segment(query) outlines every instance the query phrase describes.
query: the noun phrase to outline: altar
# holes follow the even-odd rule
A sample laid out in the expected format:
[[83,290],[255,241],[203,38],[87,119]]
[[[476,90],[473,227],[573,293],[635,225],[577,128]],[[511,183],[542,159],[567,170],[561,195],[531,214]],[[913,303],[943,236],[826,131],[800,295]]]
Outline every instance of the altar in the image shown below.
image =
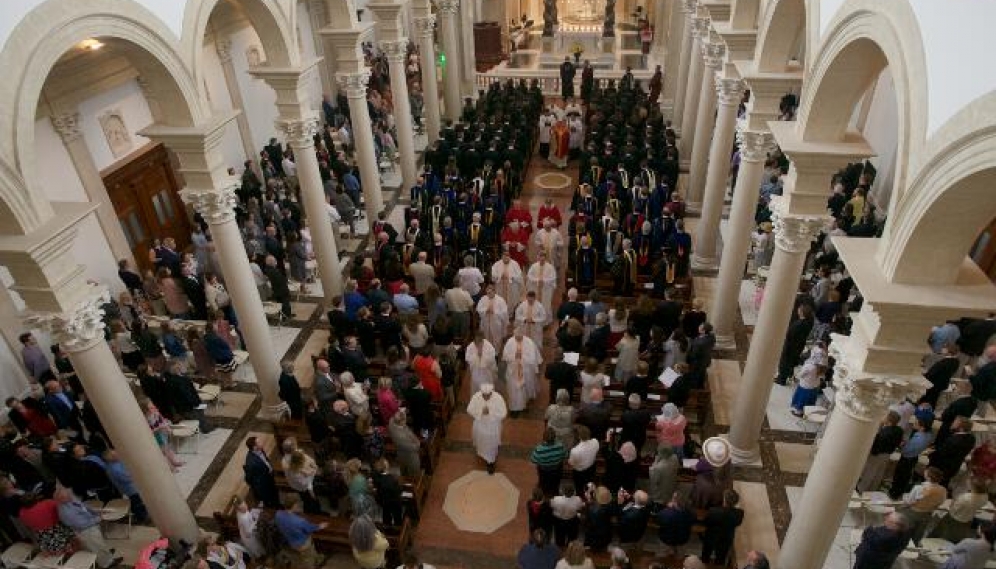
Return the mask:
[[[551,15],[555,18],[557,23],[552,25],[552,34],[542,36],[542,50],[539,62],[541,67],[558,67],[563,61],[565,56],[577,61],[579,65],[587,60],[596,68],[612,68],[618,48],[615,36],[604,37],[607,0],[544,0],[544,16]],[[615,0],[608,0],[613,11],[616,5]],[[615,19],[613,12],[611,16],[613,27]],[[574,57],[580,51],[580,58]]]

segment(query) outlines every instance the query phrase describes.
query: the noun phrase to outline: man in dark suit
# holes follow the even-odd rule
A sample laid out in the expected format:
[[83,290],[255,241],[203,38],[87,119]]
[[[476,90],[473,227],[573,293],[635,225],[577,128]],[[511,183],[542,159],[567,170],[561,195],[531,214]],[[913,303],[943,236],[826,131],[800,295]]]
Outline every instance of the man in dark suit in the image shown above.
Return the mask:
[[609,426],[611,415],[611,404],[603,400],[602,389],[597,387],[592,389],[590,396],[590,402],[581,407],[574,422],[585,426],[589,429],[592,438],[600,441],[604,439]]
[[976,438],[972,431],[972,421],[964,416],[959,416],[954,421],[951,434],[936,446],[934,451],[929,456],[929,466],[939,468],[944,475],[944,483],[948,484],[952,478],[957,474],[965,460],[975,447],[976,443]]
[[255,436],[251,436],[245,441],[248,451],[243,468],[245,481],[249,486],[255,498],[269,508],[279,508],[280,504],[278,492],[273,474],[273,468],[269,461],[263,448]]
[[650,383],[649,370],[649,365],[646,361],[640,360],[637,365],[636,374],[628,379],[624,387],[624,392],[627,397],[633,394],[638,394],[641,400],[646,400],[649,392]]
[[190,267],[183,267],[183,273],[182,284],[184,291],[188,298],[192,307],[192,315],[194,319],[204,320],[207,316],[207,310],[206,295],[203,283],[192,271]]
[[800,304],[797,309],[797,318],[791,322],[788,329],[780,358],[778,374],[776,384],[785,385],[788,379],[793,373],[794,369],[800,362],[801,355],[806,346],[806,342],[812,330],[814,323],[813,311],[811,306],[807,304]]
[[265,234],[263,238],[263,246],[267,255],[273,256],[276,260],[276,266],[281,273],[285,273],[286,269],[284,261],[286,255],[284,247],[281,239],[278,235],[276,226],[271,223],[265,227]]
[[648,426],[652,419],[652,414],[649,409],[643,407],[640,395],[634,393],[629,395],[627,410],[623,412],[621,419],[622,429],[620,440],[620,444],[629,441],[633,443],[639,454],[646,441],[646,436]]
[[706,322],[699,326],[699,335],[691,340],[686,358],[693,386],[697,389],[703,389],[707,379],[707,372],[712,360],[712,354],[716,341],[712,325]]
[[560,305],[556,314],[558,322],[563,323],[569,318],[574,318],[584,323],[585,305],[577,300],[578,292],[576,288],[572,288],[568,290],[568,300]]
[[947,437],[952,433],[952,428],[954,423],[958,417],[970,417],[974,414],[978,407],[978,400],[975,396],[970,384],[963,382],[958,382],[956,388],[956,392],[959,396],[946,406],[940,417],[940,425],[932,445],[936,447],[944,442]]
[[707,564],[713,563],[724,566],[728,563],[728,558],[733,544],[736,528],[742,523],[744,516],[744,511],[737,507],[739,496],[735,490],[728,490],[724,493],[722,506],[710,508],[707,513],[704,521],[705,529],[702,538],[702,551],[701,560]]
[[642,539],[648,524],[650,513],[647,507],[649,499],[647,494],[642,490],[637,490],[632,496],[632,500],[627,502],[629,495],[624,489],[620,489],[617,499],[620,506],[618,513],[617,533],[620,543],[635,543]]
[[855,553],[855,563],[852,569],[878,569],[891,567],[898,557],[905,549],[910,539],[909,525],[905,517],[898,513],[892,513],[887,515],[882,526],[867,527],[862,534],[862,539]]
[[281,312],[284,318],[292,318],[294,315],[290,303],[290,292],[286,275],[278,268],[278,260],[272,255],[268,255],[265,264],[263,271],[270,284],[272,301],[281,303]]
[[299,420],[303,418],[303,404],[300,386],[294,374],[294,365],[292,361],[285,361],[280,364],[282,369],[278,381],[278,395],[288,406],[291,418]]
[[180,372],[180,362],[173,362],[164,374],[168,396],[171,401],[171,407],[179,418],[197,420],[202,434],[209,434],[214,428],[207,419],[204,413],[199,393],[190,378]]
[[372,480],[376,493],[376,500],[383,513],[383,522],[390,526],[400,526],[403,522],[402,488],[398,478],[390,473],[388,459],[382,458],[375,463],[375,471],[372,476]]
[[665,290],[665,300],[659,303],[654,312],[654,324],[664,329],[664,336],[669,337],[672,332],[680,325],[682,306],[680,302],[672,300],[670,290]]
[[435,424],[435,420],[431,400],[431,396],[420,382],[404,390],[403,394],[406,406],[408,410],[408,415],[412,420],[412,429],[417,435],[424,436],[429,431],[433,430]]
[[[390,302],[380,302],[379,307],[380,312],[374,317],[375,330],[380,334],[381,348],[385,354],[392,347],[396,347],[400,351],[402,347],[402,342],[401,338],[402,330],[401,324],[393,314]],[[365,378],[357,377],[358,381]]]
[[45,385],[45,403],[51,417],[59,428],[75,432],[77,437],[82,440],[83,431],[80,419],[80,412],[71,393],[64,391],[60,383],[55,380],[50,380]]
[[549,397],[550,395],[550,404],[555,403],[557,393],[560,389],[564,389],[568,394],[569,400],[573,400],[573,392],[578,380],[578,372],[576,367],[564,361],[563,356],[563,351],[559,348],[554,348],[553,355],[553,362],[547,365],[545,371],[545,376],[550,382]]

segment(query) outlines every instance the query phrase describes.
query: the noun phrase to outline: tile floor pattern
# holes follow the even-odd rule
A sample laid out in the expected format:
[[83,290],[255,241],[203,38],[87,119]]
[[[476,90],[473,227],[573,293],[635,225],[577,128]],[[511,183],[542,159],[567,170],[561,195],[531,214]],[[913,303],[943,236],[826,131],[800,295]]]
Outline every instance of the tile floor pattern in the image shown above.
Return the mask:
[[[526,512],[521,504],[536,482],[535,468],[528,462],[528,453],[541,437],[544,424],[542,418],[548,399],[545,382],[540,382],[540,394],[520,418],[505,420],[498,470],[519,493],[486,490],[466,493],[469,507],[486,510],[497,504],[510,506],[511,520],[488,533],[465,531],[442,508],[453,481],[484,468],[470,444],[471,420],[463,410],[469,397],[469,381],[458,398],[457,410],[413,541],[423,560],[441,569],[454,568],[494,569],[511,567],[516,552],[527,538]],[[736,467],[733,475],[748,515],[736,538],[736,565],[743,566],[748,549],[761,549],[775,560],[791,515],[791,506],[798,502],[812,457],[812,447],[803,440],[804,427],[787,411],[792,389],[775,385],[768,406],[761,446],[763,463],[757,467]],[[246,366],[238,378],[244,384],[223,394],[223,405],[210,407],[208,414],[220,427],[210,435],[202,438],[197,454],[184,456],[188,463],[177,478],[196,516],[206,528],[212,527],[211,513],[226,508],[233,496],[246,494],[242,471],[245,453],[244,439],[256,435],[269,450],[276,446],[270,426],[255,417],[259,408],[251,366]],[[323,297],[319,282],[293,307],[297,318],[271,328],[276,356],[293,360],[301,386],[310,387],[312,379],[310,356],[321,351],[328,339],[328,324],[318,309]],[[714,424],[707,427],[706,435],[725,432],[740,381],[751,331],[742,326],[737,333],[738,351],[722,353],[715,361],[708,380],[713,394]],[[848,515],[825,567],[835,569],[850,567],[851,525],[861,520]],[[522,200],[534,211],[552,194],[566,219],[572,186],[536,191],[527,184]],[[136,527],[130,540],[114,541],[130,564],[139,548],[156,536],[154,528]],[[696,294],[710,306],[715,283],[715,274],[695,275]],[[400,222],[407,196],[395,190],[386,201],[392,222]],[[339,242],[348,256],[369,245],[368,236]],[[326,558],[325,567],[348,568],[357,567],[349,554]],[[559,170],[543,167],[537,157],[526,176],[528,181],[544,174],[561,174]],[[660,549],[656,537],[648,534],[642,549],[652,553]],[[747,324],[752,324],[757,311],[740,306]],[[698,220],[689,216],[685,227],[693,232]],[[546,176],[540,180],[554,186],[560,176]],[[576,179],[576,166],[562,172]],[[695,553],[699,546],[693,541],[686,551]],[[745,280],[741,298],[752,289]]]

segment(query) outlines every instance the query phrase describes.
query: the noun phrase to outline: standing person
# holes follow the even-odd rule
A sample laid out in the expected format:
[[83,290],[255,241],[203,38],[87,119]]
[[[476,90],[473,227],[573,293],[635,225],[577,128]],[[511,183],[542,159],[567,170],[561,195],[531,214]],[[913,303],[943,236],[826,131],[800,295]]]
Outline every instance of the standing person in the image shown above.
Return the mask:
[[573,485],[565,484],[561,490],[561,494],[553,498],[550,503],[553,512],[555,540],[558,546],[562,547],[577,539],[580,527],[579,515],[584,503],[580,496],[576,495]]
[[402,476],[409,477],[416,477],[421,473],[420,454],[421,441],[407,424],[407,410],[401,409],[391,418],[388,428],[389,435],[396,448],[396,457]]
[[[327,523],[314,524],[301,516],[301,503],[298,496],[292,495],[287,499],[282,508],[277,511],[274,518],[274,522],[285,543],[292,552],[293,560],[291,566],[303,569],[310,569],[318,567],[319,558],[312,539],[312,534],[327,527]],[[279,504],[270,507],[280,508]]]
[[537,393],[537,377],[542,360],[538,347],[531,338],[524,335],[522,328],[517,328],[514,334],[503,346],[502,360],[505,364],[505,380],[508,397],[508,406],[513,416],[524,410]]
[[795,368],[798,364],[814,325],[813,308],[808,304],[800,304],[796,310],[797,318],[789,325],[783,346],[779,362],[778,375],[775,382],[780,385],[786,385],[788,378],[792,376]]
[[250,508],[242,497],[235,498],[236,514],[240,537],[240,542],[252,558],[260,558],[264,556],[265,552],[256,533],[257,524],[262,510],[258,508]]
[[548,542],[548,536],[545,530],[538,528],[531,532],[530,537],[530,541],[520,549],[517,555],[518,568],[523,569],[554,569],[558,562],[560,555],[559,549]]
[[517,328],[523,328],[526,335],[528,335],[538,347],[543,347],[543,330],[547,317],[546,309],[537,299],[537,294],[535,290],[530,290],[526,296],[526,300],[519,303],[515,310],[515,323]]
[[916,416],[914,431],[902,445],[900,458],[896,464],[890,487],[889,496],[894,500],[898,500],[910,489],[915,466],[921,453],[925,451],[933,439],[933,434],[930,429],[931,420],[924,416]]
[[389,545],[387,540],[369,517],[364,515],[353,520],[349,530],[349,538],[354,558],[362,569],[379,569],[385,566],[385,555]]
[[552,495],[556,493],[560,482],[564,461],[567,455],[565,448],[557,439],[555,431],[551,428],[547,428],[542,442],[534,448],[530,456],[530,460],[536,467],[540,487],[546,495]]
[[649,469],[650,486],[649,490],[650,498],[655,504],[666,505],[671,501],[678,484],[678,475],[681,465],[672,448],[666,445],[658,445],[654,462]]
[[487,470],[489,474],[494,474],[498,451],[501,441],[501,434],[502,422],[507,414],[507,409],[504,400],[500,394],[495,393],[493,384],[487,383],[481,386],[480,390],[473,395],[466,410],[474,418],[473,429],[473,441],[477,454],[487,463]]
[[573,399],[573,391],[578,382],[578,375],[576,367],[564,361],[564,351],[558,347],[553,349],[552,358],[553,361],[546,366],[544,372],[545,377],[549,382],[550,403],[553,404],[559,396],[559,391],[563,390],[566,392],[568,403]]
[[273,473],[273,468],[262,445],[255,436],[251,436],[246,439],[245,443],[248,450],[243,468],[245,481],[249,486],[257,500],[270,508],[280,508],[279,496]]
[[896,411],[889,411],[876,435],[857,486],[858,492],[865,492],[877,490],[880,485],[891,454],[900,446],[903,438],[902,428],[898,426],[901,417]]
[[485,338],[481,332],[477,332],[473,341],[466,348],[464,357],[470,372],[472,387],[471,391],[475,393],[480,390],[481,386],[486,383],[494,384],[497,379],[497,355],[493,344]]
[[696,521],[695,514],[688,508],[678,492],[675,492],[657,513],[656,517],[658,525],[658,538],[666,546],[671,549],[671,553],[676,556],[680,556],[680,548],[687,544],[691,536],[692,527]]
[[902,514],[894,512],[886,516],[883,526],[869,526],[863,531],[861,541],[855,552],[855,561],[853,569],[879,569],[891,567],[898,557],[905,549],[910,539],[908,522]]
[[679,410],[675,404],[669,402],[664,405],[661,416],[657,417],[655,428],[657,432],[657,438],[658,444],[667,445],[671,447],[675,455],[681,460],[684,455],[684,450],[685,436],[684,432],[687,425],[687,419]]
[[569,453],[568,462],[571,468],[575,488],[586,488],[594,480],[595,472],[595,465],[599,450],[599,441],[591,436],[590,430],[585,425],[578,425],[576,429],[576,443]]
[[524,283],[522,270],[520,264],[513,259],[509,251],[509,243],[504,243],[502,256],[491,268],[491,281],[496,288],[496,293],[505,300],[507,306],[518,306],[520,301]]
[[509,319],[508,306],[504,299],[496,294],[496,287],[492,284],[487,286],[485,295],[478,302],[477,307],[480,323],[480,330],[492,345],[500,345],[506,336]]
[[388,460],[380,457],[374,464],[375,469],[372,475],[371,480],[376,491],[376,502],[380,506],[383,516],[383,522],[387,525],[397,527],[403,524],[403,516],[402,487],[397,477],[390,473]]
[[19,340],[22,344],[21,354],[23,363],[26,369],[35,382],[43,383],[47,380],[55,378],[51,364],[44,352],[39,346],[36,338],[30,332],[26,332],[19,335]]
[[547,422],[547,428],[553,430],[558,441],[563,445],[565,449],[570,448],[573,442],[573,427],[574,409],[570,402],[568,392],[564,389],[558,389],[556,393],[556,402],[549,405],[545,413],[545,418]]
[[617,382],[623,382],[630,378],[636,370],[639,362],[640,346],[640,341],[632,328],[627,328],[620,339],[614,344],[618,352],[617,361],[614,373],[614,377]]
[[561,90],[562,99],[566,99],[574,97],[574,80],[576,73],[576,67],[571,61],[569,57],[565,56],[564,61],[560,66]]
[[272,301],[281,303],[281,316],[288,319],[294,316],[290,302],[290,292],[286,275],[281,271],[276,257],[272,255],[268,255],[265,260],[265,265],[263,271],[269,282],[270,288],[270,297]]
[[909,523],[909,529],[913,543],[918,547],[930,521],[935,511],[947,498],[947,491],[942,484],[944,475],[937,467],[928,467],[924,473],[925,478],[924,482],[914,487],[904,499],[905,506],[899,509],[900,513],[904,514]]
[[281,363],[281,373],[278,380],[279,389],[278,394],[281,400],[285,402],[288,406],[291,418],[297,420],[303,419],[304,413],[304,408],[300,385],[294,374],[294,365],[293,361],[287,360]]
[[707,513],[704,521],[705,531],[702,537],[702,561],[706,563],[713,563],[725,566],[732,548],[736,529],[742,523],[744,516],[744,511],[737,507],[739,496],[735,490],[728,490],[724,492],[722,506],[710,508]]
[[960,541],[951,548],[951,557],[938,569],[984,569],[992,555],[996,541],[996,525],[990,522],[981,525],[978,529],[976,538],[966,538]]
[[[544,309],[544,318],[540,326],[544,326],[552,322],[553,315],[552,302],[553,294],[557,286],[557,272],[554,264],[548,262],[549,254],[544,250],[540,250],[537,261],[530,266],[527,275],[527,284],[529,292],[535,292],[537,297]],[[544,232],[539,232],[541,236]],[[554,233],[559,236],[558,232]]]
[[69,489],[60,486],[55,492],[54,497],[58,505],[59,520],[65,525],[72,529],[83,549],[97,555],[96,564],[101,569],[107,569],[121,563],[123,559],[121,556],[115,556],[112,549],[108,548],[101,531],[101,519],[100,515],[73,495]]

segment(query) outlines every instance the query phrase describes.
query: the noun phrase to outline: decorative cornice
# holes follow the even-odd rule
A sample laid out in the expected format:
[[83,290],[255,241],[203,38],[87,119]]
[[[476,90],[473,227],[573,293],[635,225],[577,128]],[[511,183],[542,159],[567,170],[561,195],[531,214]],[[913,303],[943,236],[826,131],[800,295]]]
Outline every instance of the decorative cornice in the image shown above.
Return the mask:
[[785,211],[787,203],[783,196],[772,196],[769,206],[775,237],[775,242],[777,247],[789,253],[804,253],[809,250],[812,241],[825,227],[829,221],[829,216],[823,215],[806,215],[792,214]]
[[434,33],[436,20],[435,15],[431,15],[414,18],[414,24],[417,34],[421,37],[432,37]]
[[742,81],[738,79],[726,78],[722,78],[716,77],[715,86],[719,105],[738,106],[743,97],[744,86]]
[[82,127],[79,112],[73,111],[54,115],[50,118],[54,128],[60,136],[64,144],[68,144],[82,137]]
[[293,148],[298,149],[314,145],[314,137],[320,130],[318,118],[315,114],[297,119],[283,119],[275,121],[275,126],[283,133],[287,144]]
[[380,42],[379,46],[382,51],[389,62],[399,63],[404,61],[407,54],[407,50],[408,42],[407,38],[402,38],[395,40],[387,40]]
[[90,285],[93,291],[71,311],[56,313],[33,313],[24,318],[27,324],[45,330],[50,333],[56,342],[70,352],[83,351],[104,340],[104,311],[102,307],[110,301],[110,293],[104,286]]
[[681,11],[690,17],[696,13],[698,6],[698,0],[683,0],[680,7]]
[[441,14],[446,15],[452,16],[456,15],[459,9],[460,0],[439,0],[437,5],[438,9]]
[[232,60],[232,55],[231,51],[232,45],[231,39],[226,38],[216,40],[215,47],[220,60],[223,65],[230,63]]
[[865,372],[860,369],[853,352],[861,347],[855,345],[858,340],[852,337],[831,333],[832,340],[828,348],[828,355],[834,359],[834,384],[836,388],[835,405],[848,415],[858,420],[868,422],[877,422],[889,407],[907,397],[915,399],[925,392],[929,384],[923,377],[895,375],[873,374]]
[[186,189],[181,191],[180,195],[183,202],[189,204],[210,224],[220,224],[235,220],[235,207],[238,201],[235,191],[236,184],[216,190],[198,190]]
[[[737,135],[742,161],[749,162],[762,162],[766,159],[768,154],[774,146],[774,141],[772,135],[768,132],[761,132],[742,129],[738,128]],[[744,123],[747,121],[738,121]]]
[[341,73],[336,75],[336,79],[339,87],[345,91],[348,98],[366,98],[368,83],[370,76],[370,70],[365,68],[361,71],[353,73]]
[[708,41],[710,33],[711,23],[710,19],[706,16],[694,16],[692,19],[692,31],[693,37],[700,39],[700,41]]

